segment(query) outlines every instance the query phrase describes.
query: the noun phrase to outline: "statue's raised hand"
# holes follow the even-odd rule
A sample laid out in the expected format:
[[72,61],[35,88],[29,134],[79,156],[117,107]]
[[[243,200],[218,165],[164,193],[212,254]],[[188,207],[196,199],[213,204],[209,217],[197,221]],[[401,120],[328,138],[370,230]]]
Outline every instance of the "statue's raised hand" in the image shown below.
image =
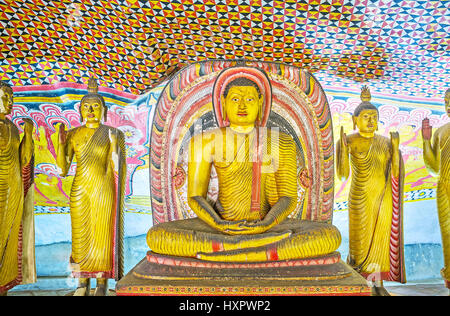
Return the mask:
[[340,141],[341,149],[346,149],[348,144],[347,143],[347,137],[344,131],[344,128],[345,127],[341,126],[340,133]]
[[430,140],[432,136],[432,128],[430,124],[429,125],[429,120],[430,119],[426,118],[422,120],[422,136],[424,140]]
[[24,128],[24,133],[27,135],[31,135],[33,131],[34,127],[34,125],[33,121],[29,118],[24,118],[23,121],[24,121],[24,125],[23,130]]
[[393,149],[397,150],[399,147],[399,133],[397,132],[390,132],[391,142],[391,146],[392,144]]
[[67,132],[65,126],[66,125],[62,123],[58,125],[59,136],[58,134],[59,139],[59,143],[61,144],[65,144],[67,139]]

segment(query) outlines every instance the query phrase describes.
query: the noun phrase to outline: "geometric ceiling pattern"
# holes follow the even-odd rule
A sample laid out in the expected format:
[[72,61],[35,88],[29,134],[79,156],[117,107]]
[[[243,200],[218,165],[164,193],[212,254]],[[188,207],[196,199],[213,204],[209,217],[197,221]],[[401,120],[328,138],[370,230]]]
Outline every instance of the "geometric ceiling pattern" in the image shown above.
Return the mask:
[[356,82],[378,82],[381,90],[391,89],[426,97],[442,96],[450,81],[450,0],[433,1],[389,0],[308,0],[304,1],[288,0],[163,0],[159,1],[129,0],[85,0],[81,1],[3,0],[0,4],[0,79],[19,86],[50,84],[63,81],[83,83],[92,75],[100,79],[102,85],[139,95],[170,75],[172,71],[190,63],[207,59],[242,59],[281,62],[308,69],[314,73],[321,73],[324,79],[337,77]]

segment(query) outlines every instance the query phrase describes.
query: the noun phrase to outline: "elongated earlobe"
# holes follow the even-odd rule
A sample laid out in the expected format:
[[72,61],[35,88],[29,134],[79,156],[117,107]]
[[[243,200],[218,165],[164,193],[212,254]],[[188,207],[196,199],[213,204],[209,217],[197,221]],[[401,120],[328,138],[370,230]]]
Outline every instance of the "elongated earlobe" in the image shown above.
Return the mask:
[[262,111],[261,106],[258,111],[257,120],[259,126],[261,125],[262,119]]
[[221,97],[221,112],[223,124],[226,125],[228,120],[227,115],[225,108],[225,99],[223,95]]
[[259,102],[259,107],[257,119],[258,119],[259,125],[263,124],[262,123],[262,118],[264,111],[263,107],[264,101],[263,95],[260,95]]
[[223,122],[225,126],[228,122],[227,114],[226,111],[223,111]]
[[84,117],[83,117],[81,109],[81,104],[79,107],[80,121],[82,124],[84,120]]

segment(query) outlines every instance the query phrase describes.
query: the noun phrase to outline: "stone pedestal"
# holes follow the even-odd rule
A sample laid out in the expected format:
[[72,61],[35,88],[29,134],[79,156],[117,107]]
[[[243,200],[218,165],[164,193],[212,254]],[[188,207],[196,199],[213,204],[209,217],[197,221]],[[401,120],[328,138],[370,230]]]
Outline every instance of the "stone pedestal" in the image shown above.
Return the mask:
[[116,295],[150,295],[159,296],[163,295],[216,296],[236,296],[307,295],[371,295],[371,289],[363,278],[340,259],[340,255],[336,252],[327,256],[306,259],[252,263],[233,263],[211,262],[194,259],[159,255],[149,252],[145,258],[116,284]]

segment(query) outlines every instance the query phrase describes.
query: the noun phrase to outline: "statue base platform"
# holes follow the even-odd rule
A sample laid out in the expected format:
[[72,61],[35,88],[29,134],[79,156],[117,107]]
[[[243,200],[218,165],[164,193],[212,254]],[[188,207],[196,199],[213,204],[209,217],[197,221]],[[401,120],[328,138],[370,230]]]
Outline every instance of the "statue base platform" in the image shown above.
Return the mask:
[[144,295],[161,296],[165,295],[172,296],[262,296],[281,295],[285,296],[310,295],[346,295],[367,296],[371,295],[371,288],[363,277],[341,260],[338,251],[322,257],[293,260],[250,263],[232,263],[204,261],[192,258],[185,258],[160,255],[149,251],[147,256],[116,284],[116,296],[137,296]]

